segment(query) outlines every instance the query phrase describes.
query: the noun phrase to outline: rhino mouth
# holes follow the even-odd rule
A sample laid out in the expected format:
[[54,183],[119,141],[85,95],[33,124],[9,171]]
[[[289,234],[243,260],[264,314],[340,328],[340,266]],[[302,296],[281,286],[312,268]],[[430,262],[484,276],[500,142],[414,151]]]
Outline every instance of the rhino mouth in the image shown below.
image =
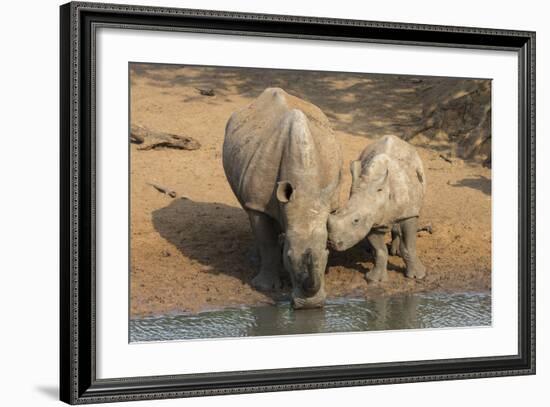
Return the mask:
[[310,297],[293,294],[292,299],[292,307],[295,309],[306,309],[319,308],[323,307],[325,302],[326,296],[324,290],[319,290],[314,297]]
[[302,263],[303,268],[307,271],[305,272],[301,279],[300,286],[302,292],[308,297],[313,297],[317,294],[321,287],[321,280],[316,272],[311,249],[307,249],[303,256]]
[[328,242],[328,246],[332,249],[338,251],[344,251],[350,248],[351,246],[352,245],[347,245],[342,241],[335,241],[329,240]]

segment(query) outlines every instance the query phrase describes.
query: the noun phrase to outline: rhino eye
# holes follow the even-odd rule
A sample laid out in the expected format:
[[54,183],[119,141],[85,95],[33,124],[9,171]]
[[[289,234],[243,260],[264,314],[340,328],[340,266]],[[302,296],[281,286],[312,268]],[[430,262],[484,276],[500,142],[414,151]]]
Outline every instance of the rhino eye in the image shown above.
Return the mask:
[[355,218],[352,220],[352,224],[354,225],[358,225],[359,223],[359,218]]

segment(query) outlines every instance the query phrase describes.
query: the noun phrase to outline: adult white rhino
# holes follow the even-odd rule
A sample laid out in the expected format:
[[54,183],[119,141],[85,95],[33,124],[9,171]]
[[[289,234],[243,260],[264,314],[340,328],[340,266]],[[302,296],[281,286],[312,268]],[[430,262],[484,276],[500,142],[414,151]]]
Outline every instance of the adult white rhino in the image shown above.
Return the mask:
[[280,286],[280,273],[285,269],[289,273],[292,284],[292,303],[295,308],[308,308],[322,306],[326,297],[324,277],[328,254],[327,247],[327,221],[330,211],[337,208],[342,161],[341,152],[327,119],[320,109],[312,104],[290,95],[278,88],[268,88],[248,106],[232,115],[226,126],[223,150],[223,166],[230,185],[241,205],[247,213],[259,248],[261,264],[259,272],[251,283],[259,289],[270,290]]

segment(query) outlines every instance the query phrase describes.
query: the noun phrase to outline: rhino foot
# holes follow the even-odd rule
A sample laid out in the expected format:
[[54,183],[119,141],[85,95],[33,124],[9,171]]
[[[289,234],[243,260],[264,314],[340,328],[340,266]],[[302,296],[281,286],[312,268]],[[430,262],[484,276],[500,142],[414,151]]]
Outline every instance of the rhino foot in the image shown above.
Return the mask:
[[388,275],[386,270],[385,269],[377,268],[376,267],[371,271],[367,272],[365,277],[368,282],[384,282],[388,280]]
[[253,278],[250,284],[255,288],[261,291],[271,291],[276,290],[281,288],[281,282],[280,277],[271,272],[261,272]]
[[392,241],[389,252],[391,256],[401,256],[401,253],[399,247],[399,241],[394,241],[396,240]]
[[413,267],[408,267],[406,273],[406,277],[411,278],[415,278],[419,280],[424,278],[426,274],[426,272],[425,268],[422,264],[418,264]]

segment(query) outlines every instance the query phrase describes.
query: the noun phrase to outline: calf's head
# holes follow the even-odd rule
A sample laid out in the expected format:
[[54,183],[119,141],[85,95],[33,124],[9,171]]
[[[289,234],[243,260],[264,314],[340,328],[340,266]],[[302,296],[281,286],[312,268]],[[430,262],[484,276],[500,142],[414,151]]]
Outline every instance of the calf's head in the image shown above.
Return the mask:
[[328,217],[328,233],[329,245],[337,251],[343,251],[353,246],[366,237],[372,227],[384,218],[385,208],[389,201],[390,191],[389,184],[390,158],[385,154],[380,154],[367,162],[364,168],[361,161],[355,161],[351,162],[352,184],[349,201],[344,206]]

